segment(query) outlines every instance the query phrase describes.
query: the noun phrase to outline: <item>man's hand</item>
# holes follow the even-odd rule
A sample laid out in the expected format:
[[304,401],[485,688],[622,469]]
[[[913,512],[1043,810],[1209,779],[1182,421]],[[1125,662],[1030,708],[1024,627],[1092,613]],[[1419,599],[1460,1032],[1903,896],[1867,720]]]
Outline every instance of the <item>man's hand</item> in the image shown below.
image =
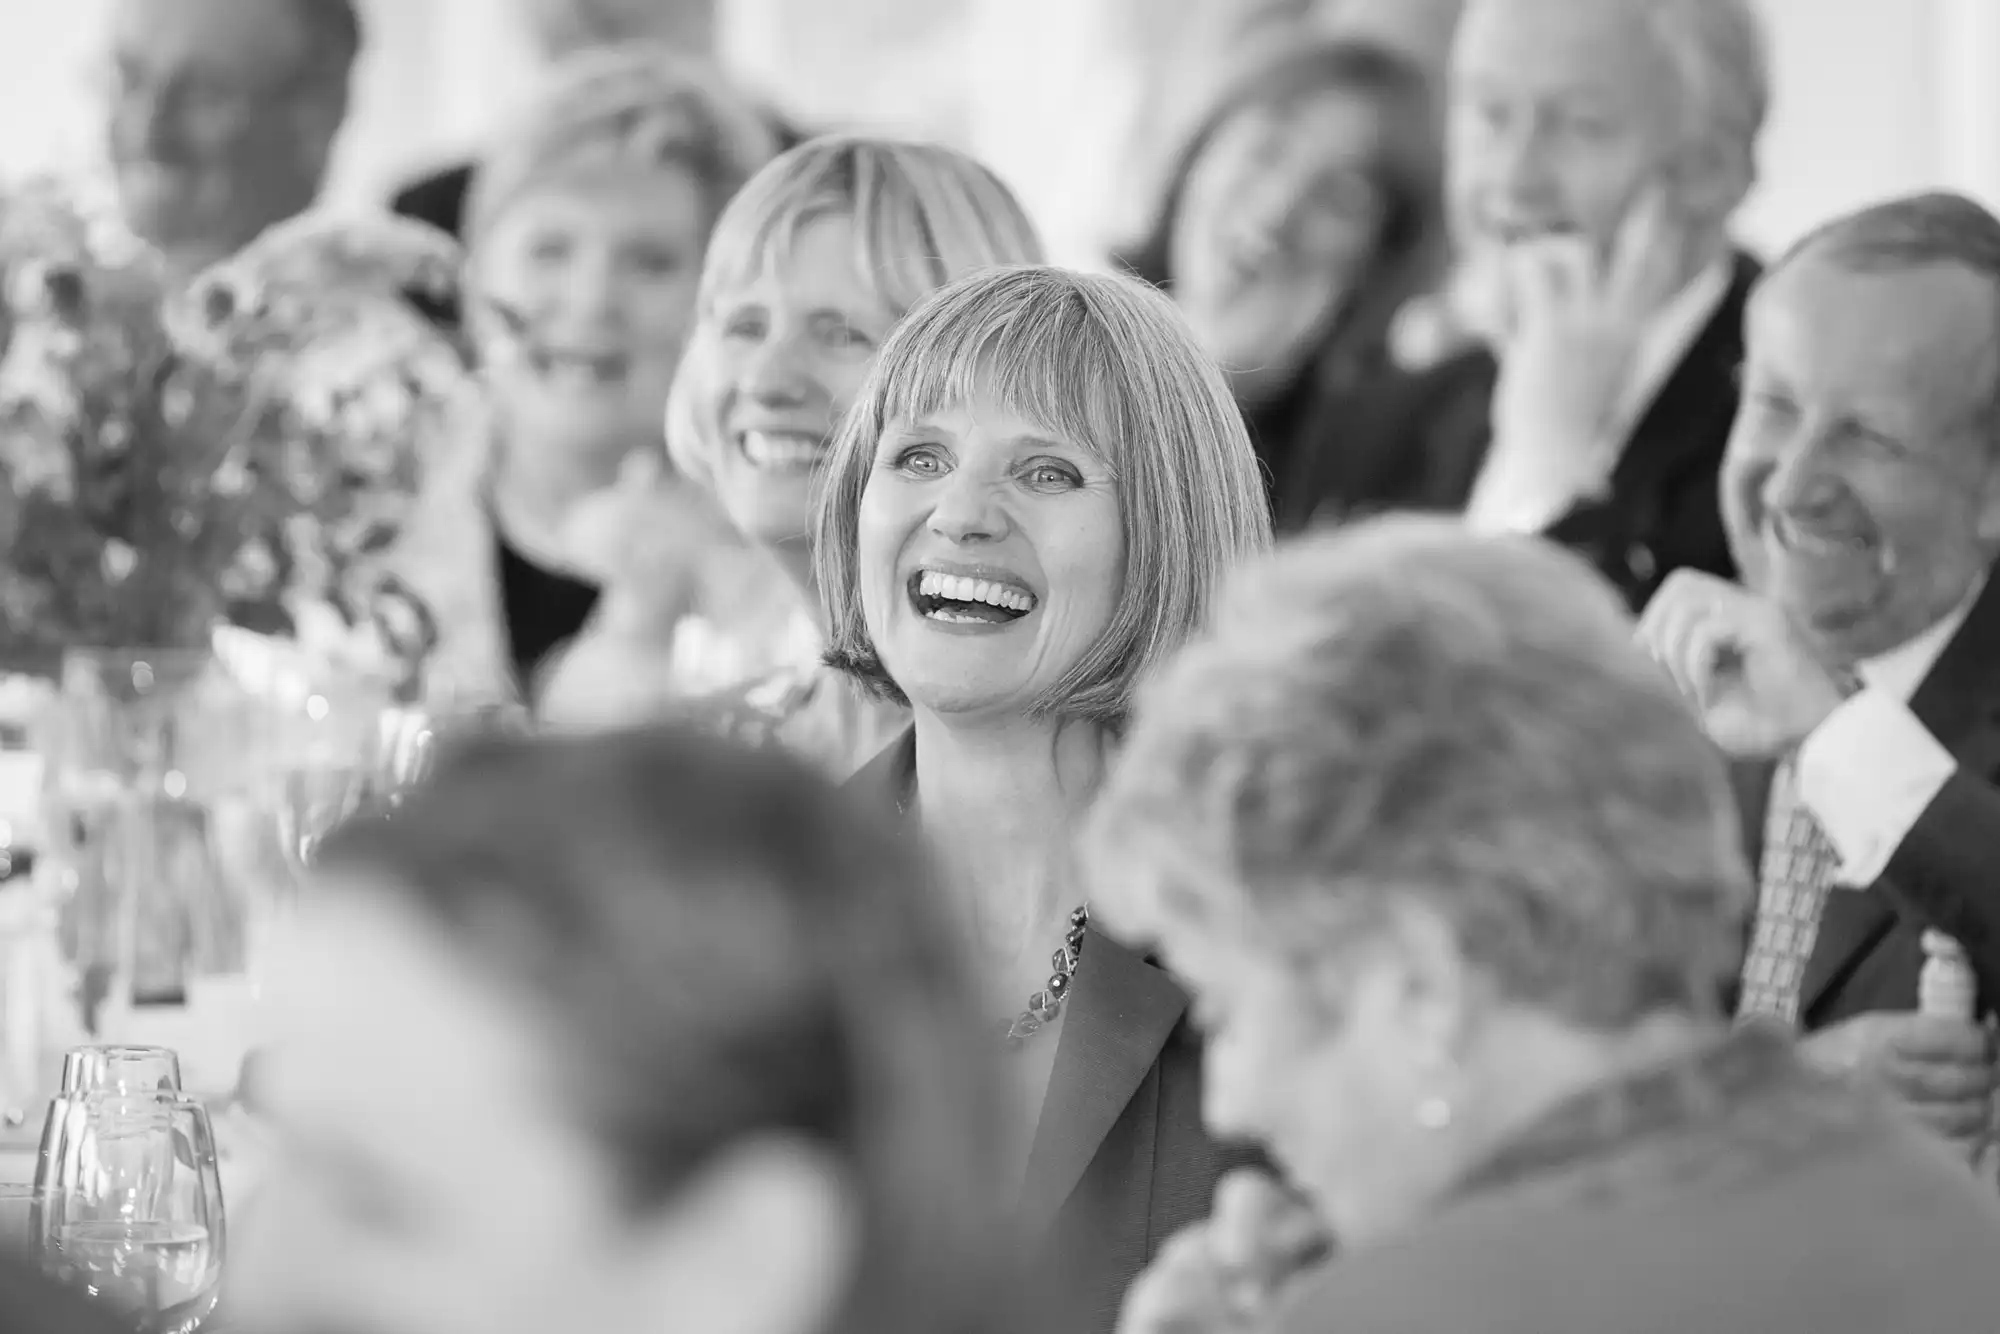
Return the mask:
[[1639,624],[1639,641],[1665,666],[1684,695],[1694,704],[1711,739],[1734,759],[1762,759],[1784,754],[1799,744],[1843,702],[1846,691],[1782,609],[1737,585],[1706,573],[1684,569],[1672,572],[1644,611]]
[[1668,192],[1656,187],[1640,197],[1629,211],[1608,257],[1601,259],[1590,241],[1580,236],[1554,236],[1517,246],[1509,257],[1508,285],[1513,327],[1503,349],[1491,416],[1497,449],[1530,452],[1553,480],[1583,490],[1607,482],[1619,424],[1616,420],[1646,325],[1673,295],[1685,276],[1685,227],[1674,217]]
[[1220,1181],[1211,1218],[1175,1235],[1128,1291],[1118,1327],[1119,1334],[1254,1334],[1268,1328],[1278,1298],[1294,1279],[1330,1254],[1330,1243],[1324,1227],[1308,1207],[1260,1172],[1242,1170]]
[[1992,1099],[1996,1084],[1994,1044],[1986,1028],[1968,1021],[1909,1012],[1878,1012],[1859,1015],[1810,1035],[1801,1048],[1814,1063],[1831,1070],[1879,1083],[1897,1094],[1925,1124],[1942,1137],[1965,1146],[1970,1155],[1987,1141],[1992,1122]]

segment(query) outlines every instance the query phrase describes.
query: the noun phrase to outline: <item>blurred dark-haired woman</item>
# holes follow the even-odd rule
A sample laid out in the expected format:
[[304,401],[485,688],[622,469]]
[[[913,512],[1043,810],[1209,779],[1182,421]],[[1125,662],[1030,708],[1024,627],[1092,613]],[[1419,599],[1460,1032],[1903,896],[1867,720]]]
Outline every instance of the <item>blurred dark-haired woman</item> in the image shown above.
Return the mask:
[[1148,237],[1119,258],[1126,270],[1171,292],[1207,350],[1226,370],[1267,477],[1279,530],[1298,528],[1328,495],[1371,500],[1384,462],[1366,430],[1346,429],[1362,412],[1370,382],[1389,364],[1388,331],[1405,302],[1434,285],[1441,259],[1439,134],[1430,82],[1418,64],[1388,48],[1356,40],[1315,37],[1252,58],[1198,119],[1168,174],[1165,194]]

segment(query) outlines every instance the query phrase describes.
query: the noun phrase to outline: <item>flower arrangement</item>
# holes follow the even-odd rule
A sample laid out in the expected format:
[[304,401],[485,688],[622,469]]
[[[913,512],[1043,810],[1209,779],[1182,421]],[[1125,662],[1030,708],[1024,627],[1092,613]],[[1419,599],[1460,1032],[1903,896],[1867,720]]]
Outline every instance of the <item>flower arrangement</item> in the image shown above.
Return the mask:
[[83,647],[207,648],[219,627],[238,626],[304,653],[410,682],[434,638],[427,611],[389,575],[386,556],[415,497],[425,454],[436,451],[477,384],[454,338],[426,320],[409,298],[450,300],[459,260],[451,238],[414,222],[300,217],[181,288],[172,287],[159,260],[76,192],[40,181],[0,195],[0,334],[0,669],[47,673],[66,650]]

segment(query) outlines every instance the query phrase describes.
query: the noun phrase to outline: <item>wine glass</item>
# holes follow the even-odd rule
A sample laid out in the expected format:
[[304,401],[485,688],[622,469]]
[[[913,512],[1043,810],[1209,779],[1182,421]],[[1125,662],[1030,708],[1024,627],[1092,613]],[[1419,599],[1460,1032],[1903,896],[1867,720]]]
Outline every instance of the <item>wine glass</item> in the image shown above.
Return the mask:
[[179,1093],[113,1093],[59,1097],[51,1108],[52,1138],[38,1166],[35,1188],[35,1223],[43,1264],[50,1273],[136,1322],[144,1334],[187,1334],[199,1328],[215,1307],[226,1246],[222,1194],[213,1134],[206,1111],[198,1101]]
[[118,1044],[77,1047],[65,1053],[62,1072],[61,1092],[65,1097],[104,1092],[139,1094],[158,1091],[179,1092],[182,1087],[178,1054],[169,1048]]

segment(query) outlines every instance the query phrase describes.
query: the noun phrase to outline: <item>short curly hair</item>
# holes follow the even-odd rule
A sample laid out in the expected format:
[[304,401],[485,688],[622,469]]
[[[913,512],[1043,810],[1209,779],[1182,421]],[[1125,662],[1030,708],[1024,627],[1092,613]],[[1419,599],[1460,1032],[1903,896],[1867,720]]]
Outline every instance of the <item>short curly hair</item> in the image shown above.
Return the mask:
[[1110,920],[1162,941],[1221,929],[1303,967],[1321,967],[1367,937],[1398,904],[1421,904],[1452,924],[1463,955],[1484,970],[1502,995],[1590,1028],[1616,1032],[1652,1012],[1716,1013],[1739,962],[1752,889],[1726,765],[1663,672],[1634,644],[1634,626],[1615,592],[1576,556],[1537,539],[1477,537],[1450,519],[1392,516],[1306,539],[1245,571],[1221,603],[1213,633],[1181,655],[1143,694],[1120,759],[1094,807],[1083,850],[1098,904]]

